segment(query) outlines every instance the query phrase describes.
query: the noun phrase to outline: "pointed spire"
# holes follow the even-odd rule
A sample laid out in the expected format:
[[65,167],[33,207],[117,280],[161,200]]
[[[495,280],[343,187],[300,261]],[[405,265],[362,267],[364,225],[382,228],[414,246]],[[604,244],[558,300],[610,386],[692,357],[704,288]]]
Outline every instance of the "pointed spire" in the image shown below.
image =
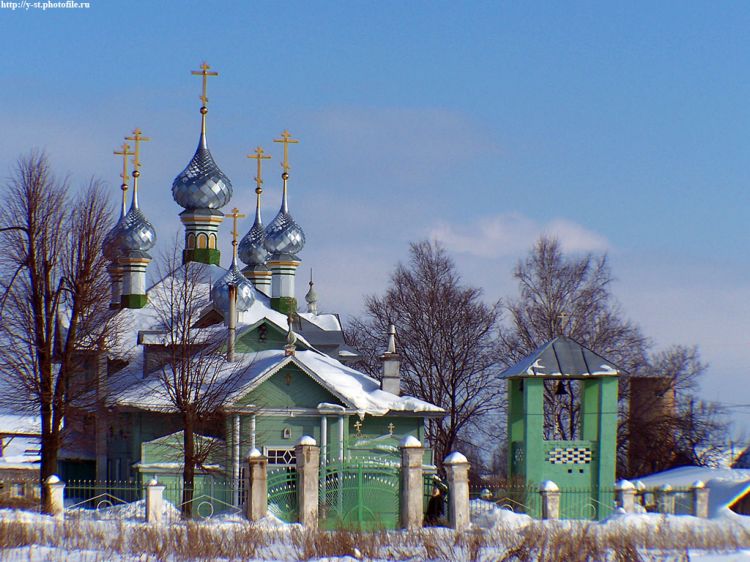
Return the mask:
[[305,299],[308,305],[308,313],[312,314],[317,315],[318,311],[317,306],[317,295],[314,289],[313,273],[311,268],[310,273],[309,290],[305,297]]
[[283,160],[281,164],[283,170],[282,175],[283,186],[281,212],[288,213],[287,187],[287,183],[289,176],[288,172],[291,167],[288,161],[288,144],[296,144],[300,141],[292,138],[288,130],[284,130],[281,134],[281,139],[274,139],[273,142],[279,143],[283,143]]
[[247,216],[239,213],[239,209],[235,207],[232,211],[232,215],[229,215],[233,220],[232,240],[233,254],[231,268],[237,268],[237,257],[238,239],[237,220],[240,218],[244,218]]
[[388,337],[388,341],[387,354],[396,354],[396,349],[395,339],[396,333],[395,326],[391,323],[389,327]]
[[134,169],[132,174],[133,178],[133,196],[131,206],[131,208],[137,209],[139,208],[138,201],[138,179],[140,176],[140,170],[141,165],[140,158],[140,143],[150,141],[150,138],[142,136],[142,132],[138,127],[133,131],[132,136],[125,137],[125,140],[134,141],[133,164]]
[[123,171],[121,175],[122,181],[121,187],[122,193],[121,211],[120,220],[122,220],[127,212],[127,197],[129,173],[128,172],[128,157],[133,155],[136,153],[130,151],[131,146],[124,142],[119,153],[116,149],[112,154],[124,157],[123,158]]

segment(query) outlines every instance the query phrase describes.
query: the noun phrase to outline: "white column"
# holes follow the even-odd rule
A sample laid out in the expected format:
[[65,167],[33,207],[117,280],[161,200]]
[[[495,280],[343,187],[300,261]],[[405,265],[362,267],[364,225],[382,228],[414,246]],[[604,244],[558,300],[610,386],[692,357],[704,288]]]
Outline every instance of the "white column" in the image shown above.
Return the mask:
[[239,488],[240,484],[239,480],[240,474],[240,417],[237,413],[233,418],[232,443],[233,448],[232,457],[232,470],[233,492],[233,505],[239,505]]
[[339,418],[339,422],[338,426],[339,432],[339,453],[338,458],[339,462],[343,462],[344,458],[344,422],[345,418],[342,414]]
[[250,434],[251,432],[250,438],[251,442],[250,443],[250,448],[251,450],[256,448],[256,415],[252,414],[250,417]]
[[327,458],[328,448],[327,441],[328,443],[327,430],[328,426],[327,422],[327,418],[324,414],[321,417],[321,466],[325,467],[327,463]]

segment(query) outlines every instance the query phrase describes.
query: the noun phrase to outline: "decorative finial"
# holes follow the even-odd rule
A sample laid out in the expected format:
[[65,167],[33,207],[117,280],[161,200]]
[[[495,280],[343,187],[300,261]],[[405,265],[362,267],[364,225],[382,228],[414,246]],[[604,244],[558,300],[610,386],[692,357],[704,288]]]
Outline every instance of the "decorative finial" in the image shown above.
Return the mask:
[[282,175],[283,184],[282,195],[282,204],[281,208],[284,213],[288,213],[287,192],[287,181],[289,176],[288,171],[290,167],[288,160],[288,144],[296,144],[300,141],[292,138],[288,130],[284,130],[281,134],[281,139],[274,139],[273,142],[284,144],[283,156],[283,160],[281,164],[283,170]]
[[122,194],[121,219],[127,212],[127,207],[126,203],[127,195],[129,174],[128,171],[128,157],[134,155],[134,152],[130,152],[130,145],[124,142],[119,153],[116,149],[112,154],[124,157],[123,158],[123,170],[121,177],[123,181],[121,185]]
[[151,138],[142,136],[142,132],[139,128],[135,128],[131,136],[125,138],[125,140],[129,140],[134,142],[133,163],[133,171],[132,175],[133,179],[133,207],[138,208],[138,179],[140,175],[139,167],[141,167],[140,156],[140,143],[150,141]]
[[317,295],[314,289],[313,274],[312,268],[311,267],[310,274],[309,289],[307,295],[306,293],[305,299],[308,305],[308,313],[312,314],[317,315],[318,311],[317,306]]
[[239,213],[239,208],[234,208],[231,215],[229,215],[233,220],[232,240],[233,252],[233,264],[236,264],[237,254],[238,237],[237,222],[239,218],[244,218],[247,216]]
[[290,356],[295,355],[296,345],[297,338],[295,334],[292,329],[293,321],[292,315],[290,312],[287,317],[288,327],[288,331],[286,339],[287,343],[284,348],[286,356]]
[[281,139],[274,139],[273,142],[280,143],[284,144],[283,155],[283,160],[281,164],[283,171],[282,178],[285,179],[284,175],[288,176],[288,172],[290,168],[288,161],[288,144],[295,144],[299,143],[299,140],[290,138],[292,137],[288,130],[284,130],[281,134]]
[[247,155],[247,158],[251,159],[255,159],[257,162],[257,174],[255,178],[254,178],[257,186],[255,191],[258,196],[262,193],[262,186],[263,182],[262,177],[262,160],[271,159],[271,155],[265,155],[264,149],[259,145],[255,150],[254,154]]
[[560,333],[561,335],[565,335],[565,329],[567,326],[568,320],[570,316],[567,312],[563,311],[558,316],[559,321],[560,319]]
[[218,76],[218,72],[209,72],[210,66],[205,61],[200,65],[200,70],[194,71],[190,71],[192,75],[202,76],[202,94],[200,97],[202,104],[200,111],[202,118],[201,130],[202,134],[205,134],[205,130],[208,99],[207,94],[207,78],[210,76]]
[[396,332],[394,324],[390,324],[389,328],[388,337],[388,341],[387,354],[395,354],[396,352],[395,340]]

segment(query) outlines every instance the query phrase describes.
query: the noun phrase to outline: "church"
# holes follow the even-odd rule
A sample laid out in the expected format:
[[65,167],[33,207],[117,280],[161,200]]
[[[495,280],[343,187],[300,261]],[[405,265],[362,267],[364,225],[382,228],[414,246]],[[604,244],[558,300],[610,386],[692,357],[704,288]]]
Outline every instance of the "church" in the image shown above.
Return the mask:
[[[89,412],[80,430],[89,446],[88,461],[63,468],[63,478],[87,476],[102,480],[181,480],[184,430],[180,407],[192,407],[190,399],[203,408],[195,429],[195,449],[201,453],[195,485],[210,478],[239,483],[245,459],[254,448],[267,457],[270,466],[294,466],[294,445],[303,435],[312,436],[321,447],[321,464],[368,458],[394,464],[399,462],[398,442],[410,435],[425,443],[425,419],[446,415],[442,408],[400,393],[399,362],[393,327],[384,337],[383,378],[379,382],[350,366],[358,354],[346,346],[339,316],[319,311],[312,277],[305,298],[306,312],[299,311],[295,283],[306,235],[290,212],[289,148],[299,142],[286,130],[275,141],[283,150],[281,182],[282,200],[278,214],[265,226],[261,217],[262,165],[269,157],[260,146],[249,158],[256,160],[256,205],[253,224],[242,239],[238,234],[239,210],[224,214],[233,194],[232,183],[213,159],[206,140],[207,78],[218,75],[205,63],[194,73],[203,79],[201,123],[197,150],[171,185],[185,231],[181,259],[169,273],[147,289],[146,276],[157,235],[137,197],[142,143],[148,140],[138,128],[117,153],[123,159],[121,216],[103,244],[112,286],[111,311],[122,330],[93,375],[98,398],[96,412]],[[225,269],[219,249],[219,227],[227,215],[233,219],[233,253]],[[132,194],[128,210],[126,201],[132,177]],[[434,461],[428,448],[424,461]]]

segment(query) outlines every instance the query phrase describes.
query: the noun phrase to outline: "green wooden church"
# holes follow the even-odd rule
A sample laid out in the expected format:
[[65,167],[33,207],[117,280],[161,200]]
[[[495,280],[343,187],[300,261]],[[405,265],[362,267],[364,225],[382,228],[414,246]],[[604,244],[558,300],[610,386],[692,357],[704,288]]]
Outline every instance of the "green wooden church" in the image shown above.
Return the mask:
[[[205,369],[206,384],[194,392],[210,394],[215,402],[209,415],[202,416],[196,431],[196,449],[206,451],[197,472],[196,487],[214,480],[241,482],[245,458],[255,448],[268,457],[270,468],[294,466],[294,444],[304,435],[312,436],[321,447],[321,464],[360,458],[375,458],[384,463],[399,463],[399,442],[409,435],[425,442],[425,418],[445,415],[437,406],[400,394],[399,359],[395,346],[395,333],[384,334],[384,378],[380,382],[350,367],[358,355],[346,346],[338,315],[320,312],[312,278],[305,298],[308,311],[298,311],[295,287],[296,272],[301,263],[299,254],[306,244],[304,231],[291,215],[288,200],[289,167],[288,148],[298,142],[286,131],[275,141],[283,145],[281,209],[266,227],[261,220],[262,161],[269,158],[260,147],[251,157],[257,161],[255,222],[239,241],[236,222],[242,217],[235,208],[233,254],[229,268],[222,268],[217,234],[233,192],[232,184],[213,159],[206,140],[207,99],[205,95],[206,78],[213,75],[205,64],[197,73],[204,80],[198,148],[183,172],[175,179],[171,190],[185,228],[182,266],[147,289],[145,276],[156,234],[139,205],[137,194],[140,143],[145,140],[138,130],[131,139],[135,144],[132,154],[128,145],[123,146],[123,204],[121,218],[105,242],[112,283],[112,308],[127,329],[109,351],[107,375],[97,376],[97,390],[104,399],[89,430],[93,437],[92,455],[98,480],[152,479],[168,482],[182,478],[182,421],[176,406],[175,391],[168,384],[173,368],[176,320],[163,312],[176,290],[191,282],[191,305],[200,309],[189,329],[196,337],[188,343],[197,354],[210,345],[222,350]],[[126,210],[128,156],[134,156],[133,197],[130,210]]]

